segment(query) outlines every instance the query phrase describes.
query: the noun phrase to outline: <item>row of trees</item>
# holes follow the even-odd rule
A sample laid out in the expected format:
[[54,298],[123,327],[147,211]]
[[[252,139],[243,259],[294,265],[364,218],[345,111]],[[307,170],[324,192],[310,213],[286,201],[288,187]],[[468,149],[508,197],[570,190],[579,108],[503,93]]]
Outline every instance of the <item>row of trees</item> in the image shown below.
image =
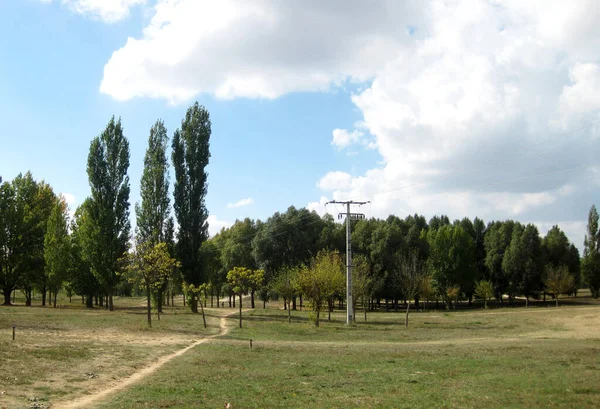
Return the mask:
[[[479,218],[457,220],[452,223],[444,216],[432,218],[428,223],[423,216],[415,215],[401,219],[392,215],[385,220],[373,219],[353,222],[352,242],[355,255],[355,271],[364,273],[364,277],[357,277],[353,281],[367,283],[361,291],[367,307],[373,308],[374,303],[382,299],[391,301],[396,309],[399,300],[440,299],[450,308],[455,300],[465,297],[470,302],[479,283],[485,282],[489,293],[503,303],[503,296],[508,296],[509,302],[519,296],[527,300],[551,294],[564,293],[575,294],[581,285],[588,284],[594,297],[598,297],[598,281],[600,277],[598,255],[600,238],[596,208],[591,206],[583,260],[580,260],[579,251],[556,225],[542,239],[535,225],[527,225],[511,220],[486,224]],[[290,282],[290,271],[310,265],[321,250],[337,251],[341,255],[345,248],[345,229],[328,215],[322,218],[309,210],[291,207],[284,213],[277,213],[264,222],[247,219],[240,221],[205,243],[205,254],[212,259],[209,277],[211,295],[227,294],[229,290],[224,273],[235,267],[262,268],[265,272],[265,286],[258,290],[263,302],[283,292],[281,282]],[[563,271],[568,275],[559,292],[555,286],[548,288],[549,276],[557,271]],[[282,295],[295,306],[295,299],[287,291]],[[407,279],[411,275],[422,278]]]
[[[31,305],[31,295],[34,289],[41,292],[44,306],[47,292],[55,295],[63,285],[68,293],[81,295],[89,308],[95,301],[113,311],[113,295],[118,291],[129,293],[133,282],[154,297],[159,309],[169,288],[177,293],[182,289],[197,288],[205,282],[207,264],[202,261],[201,247],[208,237],[207,210],[204,202],[208,186],[206,168],[210,157],[209,148],[211,125],[208,111],[196,103],[188,109],[179,129],[174,132],[171,157],[175,175],[173,206],[178,228],[175,234],[175,222],[170,213],[170,181],[167,151],[169,140],[164,123],[160,120],[151,128],[141,182],[141,203],[136,205],[137,230],[132,235],[130,222],[129,143],[124,134],[120,119],[111,118],[104,131],[90,143],[87,170],[91,194],[77,209],[70,221],[65,200],[56,195],[47,183],[35,181],[30,173],[19,175],[12,181],[0,185],[0,285],[5,305],[11,304],[11,295],[19,288],[26,294],[27,305]],[[197,291],[185,291],[191,295],[191,308],[197,311]]]

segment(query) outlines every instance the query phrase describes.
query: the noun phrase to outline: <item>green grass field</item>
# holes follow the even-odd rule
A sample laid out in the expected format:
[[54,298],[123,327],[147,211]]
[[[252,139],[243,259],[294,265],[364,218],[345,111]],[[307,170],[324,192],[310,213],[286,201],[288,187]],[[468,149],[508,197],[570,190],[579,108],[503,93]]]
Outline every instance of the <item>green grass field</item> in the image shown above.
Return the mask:
[[[512,408],[548,407],[563,408],[596,408],[600,401],[600,306],[597,302],[559,307],[506,308],[450,312],[434,311],[411,313],[410,328],[403,328],[403,313],[370,313],[366,323],[359,317],[356,326],[345,326],[343,312],[336,312],[317,329],[308,319],[306,311],[292,313],[293,322],[288,325],[286,312],[277,308],[257,309],[245,313],[244,328],[237,328],[237,314],[221,321],[223,313],[233,313],[235,309],[208,309],[209,329],[203,330],[200,316],[189,313],[180,305],[177,309],[167,307],[161,320],[150,330],[146,329],[142,298],[116,300],[117,311],[111,313],[101,310],[88,311],[78,308],[0,307],[0,393],[0,407],[19,408],[33,407],[30,398],[36,398],[38,407],[62,407],[70,401],[87,396],[91,398],[83,407],[118,408],[220,408],[229,402],[233,408],[357,408],[361,407]],[[214,337],[170,361],[125,389],[94,399],[95,393],[119,384],[121,380],[202,337],[218,334],[223,322],[231,329],[227,334]],[[18,322],[16,342],[10,339],[10,324]]]

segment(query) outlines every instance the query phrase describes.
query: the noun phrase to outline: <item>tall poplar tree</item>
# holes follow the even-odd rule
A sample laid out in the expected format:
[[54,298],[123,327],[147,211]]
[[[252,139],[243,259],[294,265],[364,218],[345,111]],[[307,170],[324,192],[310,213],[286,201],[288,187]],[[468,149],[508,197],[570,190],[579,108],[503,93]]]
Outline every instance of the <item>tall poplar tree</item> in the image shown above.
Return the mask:
[[[205,202],[208,185],[206,168],[210,157],[209,144],[211,133],[211,124],[208,110],[196,103],[188,109],[179,129],[175,131],[172,143],[172,160],[175,173],[174,196],[174,209],[179,227],[177,234],[176,254],[181,263],[183,277],[188,284],[199,285],[206,280],[203,264],[201,248],[203,243],[208,239],[208,213]],[[190,304],[192,311],[198,312],[197,298],[193,297]]]
[[593,297],[597,299],[600,295],[600,241],[599,216],[595,206],[593,205],[590,210],[588,218],[587,231],[584,243],[584,251],[582,261],[582,269],[583,276],[590,289]]
[[91,190],[90,217],[94,227],[90,239],[85,241],[87,254],[94,274],[108,295],[108,305],[110,311],[114,310],[113,299],[114,290],[118,282],[118,262],[127,250],[130,230],[129,211],[129,202],[130,186],[127,174],[130,156],[128,140],[124,137],[120,119],[115,121],[114,115],[110,120],[102,134],[92,140],[88,157],[87,171]]
[[54,298],[53,306],[56,307],[57,294],[63,282],[67,277],[70,261],[70,238],[68,232],[68,208],[64,198],[60,197],[56,201],[47,223],[47,228],[44,240],[45,276],[47,286]]
[[167,131],[162,120],[158,120],[151,128],[144,160],[144,168],[140,184],[141,204],[136,204],[136,216],[139,240],[144,243],[148,243],[153,246],[161,242],[165,242],[170,208],[169,191],[169,177],[167,157],[166,153],[168,142]]

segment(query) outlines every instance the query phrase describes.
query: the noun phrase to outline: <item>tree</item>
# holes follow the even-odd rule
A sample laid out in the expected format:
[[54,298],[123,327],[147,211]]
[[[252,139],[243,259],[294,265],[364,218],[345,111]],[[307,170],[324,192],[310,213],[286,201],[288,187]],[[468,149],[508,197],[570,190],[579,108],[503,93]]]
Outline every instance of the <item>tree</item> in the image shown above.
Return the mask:
[[414,251],[403,257],[400,264],[401,266],[397,274],[397,278],[398,284],[402,290],[403,294],[407,301],[407,304],[405,320],[405,327],[408,328],[409,322],[410,301],[418,296],[423,286],[423,282],[427,274],[427,271],[423,263],[419,258],[418,253],[414,252]]
[[97,295],[100,289],[100,284],[94,275],[92,271],[89,254],[83,250],[90,247],[88,243],[92,238],[95,227],[90,215],[92,203],[89,197],[76,209],[71,225],[70,246],[70,261],[69,265],[68,278],[76,294],[85,296],[86,308],[93,308],[93,298],[95,294]]
[[18,230],[21,224],[20,210],[18,204],[14,187],[11,183],[5,182],[0,185],[0,288],[4,296],[4,305],[11,305],[11,294],[16,289],[19,279],[19,275],[17,265],[22,247]]
[[[176,254],[181,263],[184,280],[189,284],[200,285],[206,280],[201,250],[202,245],[208,238],[208,212],[205,202],[208,187],[206,167],[210,157],[209,144],[211,133],[211,124],[208,110],[196,103],[187,110],[186,115],[181,124],[181,129],[176,129],[172,142],[172,160],[175,174],[174,195],[174,211],[179,227],[177,234]],[[197,297],[192,297],[190,307],[193,312],[198,312]],[[204,319],[204,310],[201,303],[202,314]]]
[[172,271],[178,268],[180,264],[175,259],[171,257],[168,251],[167,245],[163,242],[153,245],[149,242],[138,241],[134,250],[127,253],[123,259],[125,271],[129,281],[140,286],[146,290],[147,300],[147,313],[148,327],[152,327],[151,318],[151,296],[152,292],[162,288],[167,281],[172,275]]
[[264,270],[253,270],[243,267],[235,267],[227,273],[227,279],[231,286],[233,293],[239,296],[239,327],[242,328],[242,296],[252,289],[260,287],[264,280]]
[[430,230],[427,234],[427,239],[429,243],[430,253],[428,261],[430,270],[439,293],[446,298],[446,305],[449,310],[451,304],[451,299],[456,297],[452,297],[448,294],[448,290],[458,287],[463,288],[472,288],[475,275],[474,252],[474,244],[472,238],[458,225],[445,225],[436,230]]
[[598,298],[600,295],[600,241],[599,216],[595,206],[592,204],[588,218],[587,230],[584,242],[584,251],[581,266],[583,277],[590,289],[591,293],[594,298]]
[[580,284],[580,272],[581,262],[578,249],[574,245],[570,243],[566,235],[559,227],[555,225],[548,232],[542,241],[543,265],[549,264],[556,266],[565,265],[574,277],[576,286]]
[[114,311],[113,296],[118,280],[119,261],[128,249],[128,243],[130,235],[129,204],[130,185],[127,173],[129,165],[129,143],[123,134],[120,118],[117,122],[113,116],[100,136],[93,139],[91,143],[88,158],[87,171],[91,191],[90,212],[89,216],[91,223],[96,227],[90,229],[88,239],[84,241],[84,250],[87,254],[94,274],[108,295],[108,307],[110,311]]
[[545,282],[546,291],[554,296],[556,301],[556,307],[558,307],[558,298],[560,294],[567,294],[572,292],[575,284],[573,276],[569,272],[566,266],[559,266],[557,267],[550,265],[547,268]]
[[[245,267],[251,270],[256,270],[258,266],[253,255],[252,248],[252,239],[255,235],[257,231],[255,222],[246,217],[243,221],[236,220],[234,224],[227,230],[226,234],[222,234],[221,253],[221,262],[227,272],[236,266],[241,267]],[[254,297],[255,289],[251,289],[251,308],[255,308]]]
[[493,222],[489,224],[485,234],[484,243],[486,253],[485,262],[489,275],[489,279],[494,285],[496,297],[502,302],[502,295],[508,290],[509,280],[502,267],[504,255],[511,242],[513,230],[518,223],[510,220],[503,222]]
[[67,277],[68,272],[70,265],[70,239],[68,231],[68,207],[63,197],[57,199],[51,214],[48,220],[46,234],[44,240],[44,248],[45,268],[46,278],[49,290],[54,294],[54,299],[53,306],[56,307],[56,302],[57,294],[63,282]]
[[526,297],[526,305],[528,305],[529,297],[539,292],[542,288],[542,254],[540,237],[537,229],[532,223],[523,228],[520,224],[514,227],[511,242],[504,255],[502,264],[502,268],[508,278],[508,290],[511,297],[516,293],[521,294]]
[[313,309],[315,326],[319,327],[320,321],[320,313],[322,310],[325,302],[343,288],[345,281],[343,271],[343,262],[338,252],[334,251],[322,250],[316,256],[309,267],[305,267],[300,270],[297,279],[298,287],[300,291],[309,301]]
[[158,120],[151,128],[144,160],[144,167],[140,184],[141,204],[136,204],[136,215],[139,240],[150,243],[154,245],[167,240],[167,230],[170,206],[169,193],[169,175],[166,151],[168,143],[167,131],[162,120]]
[[284,304],[287,303],[288,319],[288,323],[291,323],[291,300],[297,296],[297,285],[296,283],[297,277],[302,267],[296,267],[294,268],[287,268],[281,271],[280,273],[274,281],[272,285],[274,291],[283,298]]
[[374,289],[374,281],[370,274],[370,266],[367,257],[359,253],[358,255],[354,256],[352,262],[353,265],[352,270],[353,303],[355,304],[353,309],[356,311],[356,302],[359,297],[361,298],[363,309],[365,323],[367,320],[367,304],[373,293]]
[[486,309],[488,308],[487,303],[490,298],[494,296],[494,288],[492,283],[488,280],[480,280],[475,287],[475,295],[480,298],[484,299],[484,308]]

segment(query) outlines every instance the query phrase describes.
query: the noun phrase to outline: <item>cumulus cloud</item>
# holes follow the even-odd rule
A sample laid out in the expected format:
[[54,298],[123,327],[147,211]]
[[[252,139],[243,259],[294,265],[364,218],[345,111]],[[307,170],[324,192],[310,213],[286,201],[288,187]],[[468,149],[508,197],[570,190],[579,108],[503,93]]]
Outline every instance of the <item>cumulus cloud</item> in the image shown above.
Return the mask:
[[[568,224],[573,235],[595,199],[592,186],[598,186],[598,137],[600,130],[600,8],[594,0],[576,2],[499,0],[494,2],[464,0],[411,2],[350,0],[344,3],[310,0],[299,2],[225,0],[214,4],[193,0],[158,0],[153,17],[140,36],[129,39],[106,63],[100,91],[120,100],[142,97],[161,98],[177,104],[205,92],[220,98],[275,98],[294,91],[327,91],[351,82],[362,85],[350,98],[363,119],[350,130],[347,123],[334,130],[331,144],[339,150],[358,143],[377,149],[382,161],[360,176],[333,169],[316,183],[327,195],[308,207],[322,212],[327,199],[371,199],[373,216],[419,212],[428,216],[445,212],[451,217],[477,216],[493,219],[535,220],[540,226],[558,220]],[[583,237],[571,237],[579,246]]]
[[[72,11],[78,14],[88,17],[101,20],[107,23],[115,23],[128,17],[132,7],[146,3],[146,0],[60,0],[61,4],[67,7]],[[37,0],[43,3],[51,3],[53,0]]]
[[254,201],[252,197],[247,197],[249,198],[242,199],[234,203],[230,203],[226,206],[229,208],[237,208],[247,206],[254,203]]
[[202,92],[211,93],[222,99],[240,97],[273,99],[286,93],[300,91],[323,91],[348,80],[361,82],[371,79],[386,64],[388,51],[410,41],[406,24],[418,22],[419,17],[415,6],[394,0],[383,0],[374,4],[360,0],[347,0],[341,8],[340,3],[316,0],[298,2],[227,0],[212,2],[193,0],[159,0],[154,9],[154,16],[139,38],[129,38],[124,46],[115,52],[105,66],[100,91],[120,100],[126,100],[136,97],[164,98],[173,103],[183,102]]
[[317,187],[325,191],[332,191],[349,188],[351,186],[352,178],[350,174],[343,172],[337,171],[335,172],[329,172],[318,181]]
[[212,237],[219,233],[222,228],[228,228],[234,223],[228,222],[230,221],[219,220],[217,216],[215,215],[209,215],[207,219],[207,221],[209,225],[208,232],[209,230],[209,236]]

